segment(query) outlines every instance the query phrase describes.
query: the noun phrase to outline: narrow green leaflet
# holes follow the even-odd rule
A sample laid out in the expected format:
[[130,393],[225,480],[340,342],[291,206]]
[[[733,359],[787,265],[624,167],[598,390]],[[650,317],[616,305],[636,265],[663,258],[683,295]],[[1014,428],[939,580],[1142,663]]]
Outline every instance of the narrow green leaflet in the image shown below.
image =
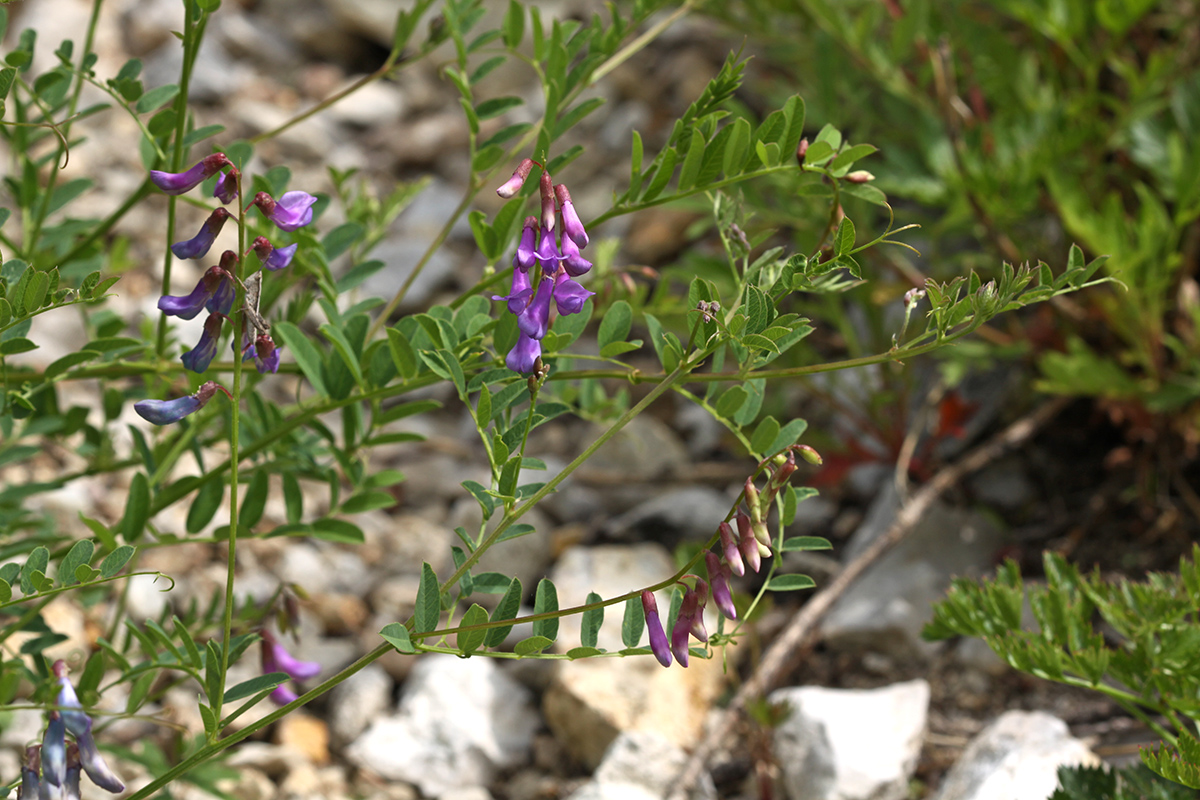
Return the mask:
[[273,672],[264,675],[260,675],[237,684],[226,691],[223,700],[227,703],[251,696],[260,692],[270,691],[290,679],[286,673],[280,672]]
[[136,541],[143,533],[149,516],[150,494],[148,479],[144,473],[138,472],[134,476],[131,482],[125,512],[123,528],[123,535],[127,542]]
[[815,581],[811,578],[805,575],[795,574],[779,575],[771,579],[767,585],[767,589],[774,591],[792,591],[806,589],[815,587]]
[[808,536],[800,536],[796,537],[790,537],[785,539],[781,549],[785,552],[797,551],[826,550],[832,549],[831,543],[826,539],[822,537]]
[[76,582],[76,571],[78,567],[89,564],[94,552],[94,543],[90,540],[80,540],[74,544],[61,561],[58,572],[58,580],[61,585],[70,585]]
[[514,647],[514,653],[522,656],[540,653],[553,644],[553,640],[544,636],[535,635],[518,642]]
[[388,624],[380,631],[380,635],[394,647],[399,652],[407,654],[413,654],[417,652],[416,648],[411,641],[408,630],[403,624],[397,622]]
[[132,545],[122,545],[112,552],[101,562],[100,569],[100,573],[103,578],[109,578],[114,576],[121,571],[133,556],[135,549]]
[[441,615],[440,588],[436,575],[430,565],[426,561],[423,565],[414,614],[414,632],[425,633],[432,631],[436,628]]
[[[522,594],[522,587],[520,579],[513,577],[506,591],[490,617],[490,621],[495,622],[514,619],[518,612]],[[509,625],[489,629],[486,633],[484,644],[488,647],[495,647],[500,646],[511,631],[513,626]]]
[[305,376],[316,391],[322,395],[329,395],[322,374],[322,366],[323,360],[320,352],[297,326],[287,321],[280,321],[273,324],[273,331],[277,333],[287,348],[291,351],[296,362]]
[[[604,616],[604,607],[602,606],[583,612],[581,622],[581,644],[585,647],[596,648],[598,641],[599,631],[602,625]],[[587,604],[599,603],[603,600],[598,594],[592,592],[587,595]]]
[[[475,630],[460,630],[456,637],[456,645],[461,652],[468,655],[476,651],[482,646],[489,631],[485,628]],[[488,615],[485,609],[477,604],[472,604],[461,620],[460,627],[465,627],[481,625],[488,621]]]
[[[536,591],[534,610],[534,614],[545,614],[558,612],[558,601],[556,587],[549,579],[544,578],[539,581]],[[544,637],[553,642],[557,637],[559,625],[559,621],[557,617],[533,621],[533,633],[535,637]]]
[[625,604],[622,627],[622,642],[628,648],[635,648],[640,641],[644,630],[645,622],[644,610],[639,597],[628,598]]

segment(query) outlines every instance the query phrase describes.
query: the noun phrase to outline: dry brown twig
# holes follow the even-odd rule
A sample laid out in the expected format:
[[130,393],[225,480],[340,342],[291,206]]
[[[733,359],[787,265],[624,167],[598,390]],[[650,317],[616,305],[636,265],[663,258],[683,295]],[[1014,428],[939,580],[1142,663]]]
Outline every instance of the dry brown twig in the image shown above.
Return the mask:
[[791,666],[819,638],[821,621],[837,599],[872,565],[901,541],[913,529],[936,499],[966,476],[992,462],[1006,451],[1026,442],[1068,404],[1070,398],[1058,397],[1048,401],[954,463],[941,470],[900,509],[891,527],[874,541],[824,588],[810,599],[767,650],[751,677],[739,690],[726,709],[722,710],[682,769],[667,800],[685,800],[709,761],[731,733],[749,702],[764,695],[784,677]]

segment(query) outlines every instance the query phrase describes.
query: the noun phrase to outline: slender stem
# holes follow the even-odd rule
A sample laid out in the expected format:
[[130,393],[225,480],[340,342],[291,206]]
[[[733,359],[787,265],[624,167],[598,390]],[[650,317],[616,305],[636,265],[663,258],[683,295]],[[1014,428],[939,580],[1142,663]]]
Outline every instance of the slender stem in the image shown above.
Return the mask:
[[[227,553],[227,563],[221,656],[221,689],[219,697],[211,698],[215,718],[221,719],[224,692],[229,665],[232,635],[238,530],[238,501],[240,452],[239,431],[243,362],[241,357],[241,336],[248,322],[244,306],[245,296],[241,288],[244,283],[244,260],[239,256],[234,267],[238,283],[235,289],[237,310],[233,317],[234,366],[231,393],[230,450],[229,469],[230,503],[230,526]],[[246,229],[245,208],[241,201],[243,184],[241,172],[231,171],[237,189],[238,205],[238,254],[244,253]]]
[[[49,214],[49,207],[57,180],[59,160],[68,147],[70,126],[76,111],[85,79],[81,75],[76,82],[70,101],[67,114],[60,131],[61,136],[59,148],[49,175],[40,206],[36,215],[28,244],[30,253],[35,252],[38,238],[46,218]],[[79,61],[81,74],[84,62],[93,45],[101,7],[104,0],[93,0],[92,9]]]
[[612,56],[592,73],[587,85],[592,86],[612,71],[618,67],[660,35],[671,25],[690,11],[695,4],[695,0],[687,0],[685,3],[661,21],[653,26]]
[[[176,123],[170,169],[173,173],[181,171],[186,153],[185,138],[190,80],[208,14],[202,13],[199,25],[195,19],[195,0],[185,0],[184,6],[185,14],[183,42],[183,54],[180,77],[180,89],[175,101]],[[175,236],[176,215],[178,198],[173,195],[168,197],[166,237],[166,246],[163,259],[163,275],[160,294],[166,295],[170,293],[174,256],[170,248]],[[166,315],[160,315],[155,340],[155,352],[160,360],[165,356],[169,323]]]
[[59,259],[59,263],[68,263],[76,258],[87,248],[102,237],[108,234],[111,230],[128,212],[135,205],[150,193],[152,185],[148,176],[143,182],[120,206],[98,225],[82,240],[73,247],[66,255]]

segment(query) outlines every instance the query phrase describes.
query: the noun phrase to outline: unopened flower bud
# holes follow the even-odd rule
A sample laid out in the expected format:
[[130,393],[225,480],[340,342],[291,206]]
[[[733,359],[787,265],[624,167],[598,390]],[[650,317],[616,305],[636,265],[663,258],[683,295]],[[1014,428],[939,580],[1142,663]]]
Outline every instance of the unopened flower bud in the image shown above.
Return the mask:
[[723,564],[716,554],[708,550],[705,554],[706,567],[708,571],[713,599],[717,607],[728,619],[737,620],[737,614],[733,602],[729,582],[730,567]]
[[914,305],[926,295],[926,290],[924,289],[913,288],[907,291],[904,296],[904,302],[905,306],[910,307]]
[[744,491],[746,503],[749,510],[750,517],[754,522],[762,522],[762,509],[760,503],[760,495],[755,485],[749,476],[745,481]]
[[803,165],[806,153],[809,147],[809,140],[806,138],[801,138],[797,146],[796,153],[796,159],[799,165]]
[[819,465],[823,464],[823,460],[820,454],[813,448],[807,445],[796,445],[794,449],[809,463],[815,465]]
[[864,184],[874,180],[875,176],[871,173],[865,170],[857,170],[848,173],[845,177],[848,182],[858,184]]
[[556,202],[552,178],[548,172],[543,171],[539,185],[541,201],[541,216],[540,221],[544,232],[553,231],[555,227],[556,211]]
[[643,590],[641,597],[651,650],[656,658],[662,666],[669,667],[672,661],[671,653],[659,614],[656,599],[653,593],[648,590]]
[[564,227],[564,235],[572,240],[581,249],[589,243],[589,238],[583,225],[575,210],[568,190],[565,185],[560,184],[554,187],[556,197],[561,208]]
[[521,189],[525,181],[528,177],[534,165],[533,159],[525,158],[520,163],[508,181],[496,190],[497,194],[504,199],[510,199]]
[[752,533],[745,535],[740,538],[738,545],[740,553],[746,564],[752,571],[756,573],[760,570],[762,557],[760,552],[761,546]]
[[722,521],[719,526],[719,535],[724,557],[730,569],[734,575],[743,576],[745,572],[745,566],[738,548],[735,535],[729,523]]

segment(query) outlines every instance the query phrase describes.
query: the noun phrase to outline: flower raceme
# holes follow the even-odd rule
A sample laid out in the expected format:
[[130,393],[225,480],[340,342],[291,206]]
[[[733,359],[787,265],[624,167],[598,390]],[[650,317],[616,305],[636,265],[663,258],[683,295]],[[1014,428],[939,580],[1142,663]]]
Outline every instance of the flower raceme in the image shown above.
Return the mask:
[[[516,316],[519,332],[517,342],[506,356],[506,366],[517,373],[528,374],[540,371],[541,341],[550,329],[552,305],[561,316],[580,313],[588,298],[594,295],[574,279],[586,273],[593,265],[580,255],[579,248],[588,243],[587,234],[574,208],[566,187],[554,185],[550,175],[544,169],[539,181],[541,205],[541,218],[530,216],[526,218],[513,262],[512,290],[506,296],[494,295],[492,299],[506,302],[508,312]],[[503,199],[515,196],[525,182],[535,162],[525,158],[510,179],[496,191]],[[557,219],[561,213],[563,225],[557,226]],[[562,237],[556,236],[556,228],[562,228]]]

